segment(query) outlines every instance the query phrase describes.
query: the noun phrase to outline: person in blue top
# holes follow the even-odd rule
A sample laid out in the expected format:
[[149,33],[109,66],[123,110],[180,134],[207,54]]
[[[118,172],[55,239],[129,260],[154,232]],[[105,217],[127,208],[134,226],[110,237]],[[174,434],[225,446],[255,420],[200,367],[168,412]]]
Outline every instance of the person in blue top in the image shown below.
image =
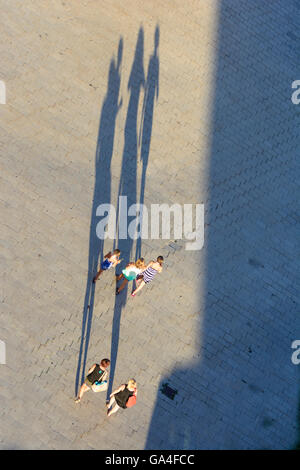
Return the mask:
[[114,267],[118,265],[121,261],[122,260],[119,260],[120,253],[120,249],[116,249],[112,252],[114,253],[110,252],[104,256],[104,261],[101,263],[100,268],[93,280],[94,284],[98,279],[102,272]]

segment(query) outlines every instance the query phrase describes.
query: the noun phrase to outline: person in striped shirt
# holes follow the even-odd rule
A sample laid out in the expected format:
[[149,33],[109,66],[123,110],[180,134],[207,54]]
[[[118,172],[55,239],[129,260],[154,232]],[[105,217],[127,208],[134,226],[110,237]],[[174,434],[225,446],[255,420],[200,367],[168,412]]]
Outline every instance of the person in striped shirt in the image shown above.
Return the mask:
[[137,277],[137,281],[138,287],[132,292],[131,296],[134,297],[136,294],[138,292],[147,284],[151,282],[156,275],[157,273],[161,273],[163,267],[162,267],[164,259],[163,256],[159,256],[156,261],[151,261],[147,266],[145,270]]

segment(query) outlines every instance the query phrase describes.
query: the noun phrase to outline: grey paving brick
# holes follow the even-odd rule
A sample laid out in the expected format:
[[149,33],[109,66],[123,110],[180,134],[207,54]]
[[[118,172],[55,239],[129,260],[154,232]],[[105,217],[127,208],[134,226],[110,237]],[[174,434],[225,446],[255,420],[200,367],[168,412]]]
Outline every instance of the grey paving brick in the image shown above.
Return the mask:
[[[299,332],[299,209],[298,108],[291,103],[291,83],[298,78],[299,7],[297,2],[253,0],[175,2],[171,11],[166,3],[127,1],[125,10],[120,2],[79,1],[75,3],[36,1],[27,4],[18,0],[0,3],[2,19],[0,80],[7,82],[8,104],[0,106],[1,233],[0,338],[7,342],[8,358],[0,381],[1,409],[1,448],[46,449],[222,449],[291,448],[299,437],[297,418],[299,378],[296,366],[291,363],[291,344]],[[90,226],[96,202],[117,202],[120,180],[124,194],[128,191],[138,203],[146,146],[150,144],[147,165],[144,203],[205,203],[205,244],[201,252],[186,252],[183,240],[142,240],[141,253],[148,261],[163,253],[166,270],[137,297],[114,297],[115,281],[111,272],[103,274],[92,295],[86,282],[100,260],[90,261]],[[88,393],[79,406],[73,402],[80,345],[85,368],[103,356],[114,356],[113,388],[134,375],[141,386],[137,406],[131,410],[117,413],[109,422],[105,416],[105,395]],[[150,89],[138,86],[136,69],[128,85],[135,55],[145,79],[154,49],[155,24],[159,24],[159,94],[152,111],[146,109],[144,125],[149,133],[143,142],[143,101]],[[112,121],[110,70],[117,60],[120,37],[123,47],[117,98],[120,108]],[[158,390],[167,379],[179,393],[173,402]],[[137,98],[136,119],[128,120],[131,96]],[[126,261],[135,257],[136,243],[127,243],[125,253]],[[84,319],[86,291],[93,315]],[[136,54],[139,26],[144,38]],[[106,240],[103,249],[109,251],[114,242]],[[111,163],[105,162],[111,145]]]

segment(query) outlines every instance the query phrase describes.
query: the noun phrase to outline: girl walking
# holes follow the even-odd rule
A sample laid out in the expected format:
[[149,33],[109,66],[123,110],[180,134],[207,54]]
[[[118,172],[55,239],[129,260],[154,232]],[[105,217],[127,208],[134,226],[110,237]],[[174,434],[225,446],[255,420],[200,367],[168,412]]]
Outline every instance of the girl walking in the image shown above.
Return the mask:
[[119,288],[116,288],[116,295],[118,295],[125,287],[128,283],[128,282],[136,279],[139,274],[143,272],[146,268],[146,266],[144,262],[144,258],[140,258],[134,263],[129,263],[119,276],[117,276],[117,281],[123,279],[123,281]]
[[152,261],[148,264],[146,268],[140,276],[138,276],[137,282],[138,286],[131,294],[133,298],[136,294],[138,292],[147,284],[151,282],[156,275],[157,273],[161,273],[164,259],[163,256],[159,256],[156,261]]
[[108,270],[113,267],[117,266],[121,261],[122,260],[119,260],[120,253],[120,249],[116,249],[112,252],[114,253],[110,252],[104,256],[104,261],[101,263],[100,268],[93,280],[94,284],[98,279],[102,272]]
[[108,418],[112,414],[116,412],[121,408],[125,409],[132,406],[136,401],[133,397],[137,397],[137,384],[135,379],[130,379],[127,384],[123,384],[110,395],[110,402],[106,405],[108,409],[107,414]]

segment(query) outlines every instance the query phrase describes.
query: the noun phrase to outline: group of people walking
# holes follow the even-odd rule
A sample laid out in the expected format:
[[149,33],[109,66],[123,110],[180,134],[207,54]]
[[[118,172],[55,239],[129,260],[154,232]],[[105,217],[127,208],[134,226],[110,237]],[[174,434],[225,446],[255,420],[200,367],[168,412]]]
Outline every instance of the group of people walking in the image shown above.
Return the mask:
[[[136,280],[137,288],[130,294],[133,298],[144,286],[152,281],[156,274],[161,272],[164,259],[163,256],[159,256],[156,261],[150,261],[146,266],[144,258],[140,258],[135,262],[130,263],[123,269],[121,274],[116,276],[117,282],[123,280],[122,284],[118,287],[116,287],[116,296],[120,293],[130,281]],[[119,259],[120,253],[120,249],[117,249],[105,255],[104,260],[101,264],[99,270],[93,280],[93,283],[97,281],[103,272],[117,266],[122,260]]]
[[[107,391],[108,385],[108,379],[109,375],[107,369],[110,364],[110,360],[106,358],[101,360],[100,364],[93,364],[89,370],[84,382],[81,387],[78,396],[75,401],[76,403],[80,403],[83,395],[85,393],[91,389],[95,392]],[[123,384],[117,389],[111,393],[109,402],[106,404],[107,408],[107,417],[116,412],[121,408],[125,409],[131,407],[136,403],[137,389],[137,382],[132,378],[125,384]]]
[[[144,258],[140,258],[135,262],[131,262],[123,269],[121,274],[116,275],[116,282],[123,280],[119,287],[116,287],[116,296],[120,293],[130,281],[136,280],[136,287],[131,294],[133,298],[145,285],[150,283],[156,275],[162,271],[164,258],[160,255],[156,261],[152,260],[146,266]],[[110,364],[110,360],[104,357],[99,364],[93,364],[89,370],[84,382],[81,387],[75,402],[80,404],[83,394],[91,389],[95,392],[107,391],[109,375],[107,370]],[[131,407],[136,403],[137,391],[137,384],[135,379],[131,378],[127,383],[123,384],[117,389],[110,394],[110,399],[106,405],[108,418],[112,414],[116,412],[121,408],[125,409]],[[93,280],[94,284],[103,272],[115,267],[121,262],[119,249],[116,249],[112,252],[107,253],[104,257],[104,261],[100,263],[100,268]]]

